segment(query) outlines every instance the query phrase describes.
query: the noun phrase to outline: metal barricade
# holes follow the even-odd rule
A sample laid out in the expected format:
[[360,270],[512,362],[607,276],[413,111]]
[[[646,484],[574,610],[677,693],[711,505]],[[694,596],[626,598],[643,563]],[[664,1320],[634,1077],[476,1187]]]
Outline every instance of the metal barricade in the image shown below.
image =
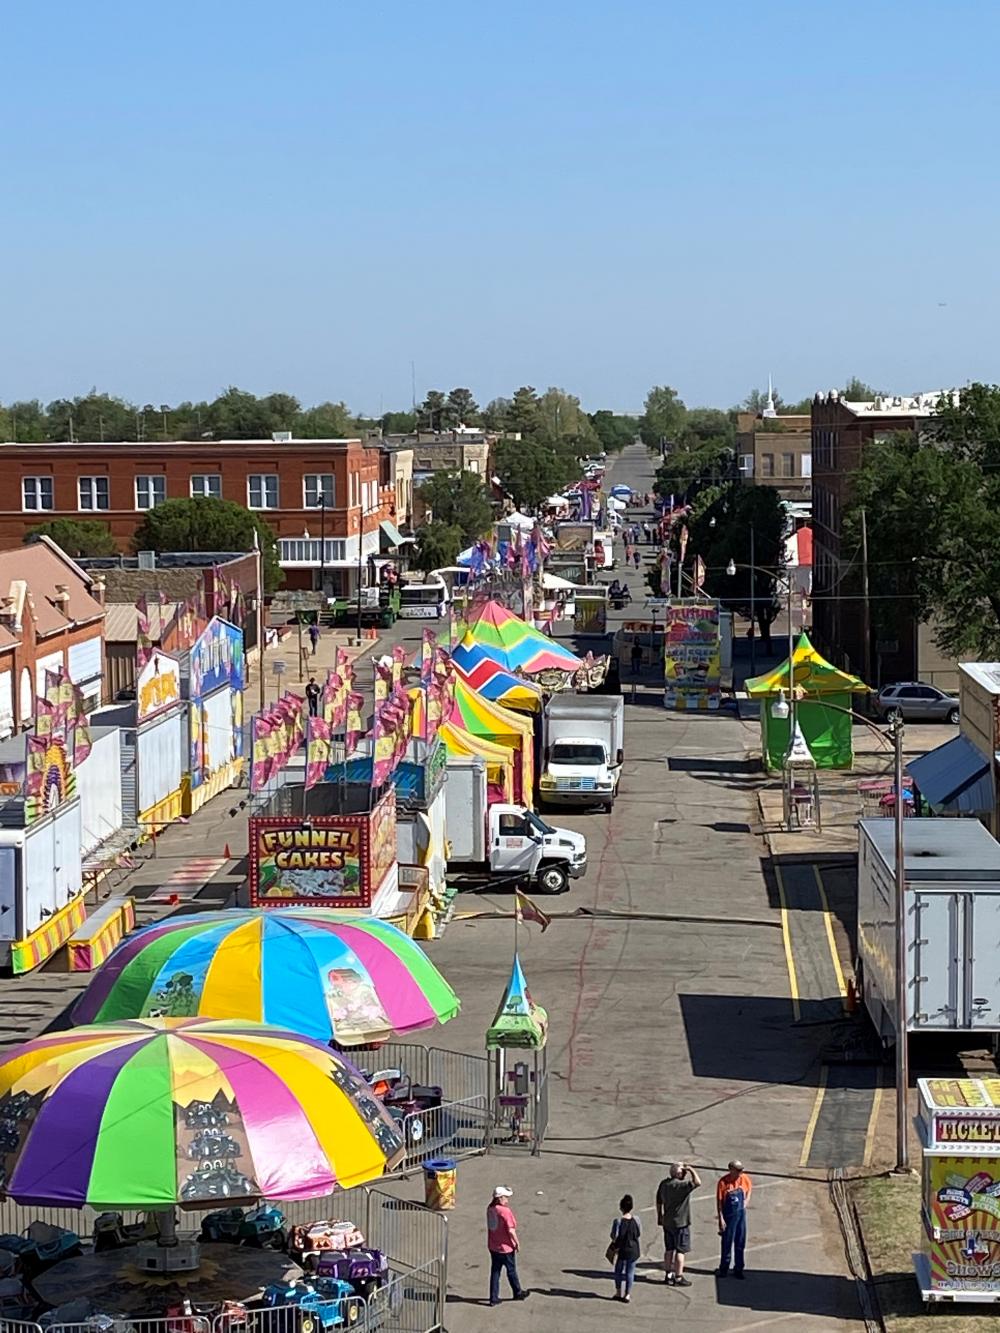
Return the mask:
[[393,1274],[389,1282],[370,1295],[358,1333],[373,1333],[376,1329],[391,1333],[434,1333],[443,1327],[444,1311],[443,1270],[440,1262],[432,1262],[402,1274]]
[[182,1314],[152,1318],[135,1317],[125,1314],[121,1315],[96,1316],[86,1321],[47,1324],[45,1333],[212,1333],[213,1321],[209,1317],[193,1314]]
[[42,1333],[40,1325],[34,1322],[0,1318],[0,1333]]
[[430,1264],[440,1263],[443,1269],[447,1262],[448,1239],[448,1220],[444,1214],[431,1211],[421,1204],[397,1197],[381,1190],[372,1190],[369,1194],[368,1229],[366,1233],[368,1245],[384,1252],[393,1271],[407,1271],[421,1269]]
[[461,1102],[450,1102],[440,1106],[412,1111],[403,1118],[401,1129],[406,1147],[406,1155],[397,1168],[399,1174],[407,1174],[418,1168],[427,1160],[439,1157],[466,1157],[486,1152],[488,1133],[488,1101],[481,1095]]

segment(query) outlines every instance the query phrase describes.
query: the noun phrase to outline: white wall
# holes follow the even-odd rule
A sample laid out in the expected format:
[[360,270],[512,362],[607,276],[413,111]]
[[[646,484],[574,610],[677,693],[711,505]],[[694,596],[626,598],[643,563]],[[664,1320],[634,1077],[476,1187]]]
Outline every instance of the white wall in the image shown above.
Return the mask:
[[181,729],[186,720],[183,709],[179,709],[141,728],[137,731],[138,810],[145,811],[180,787],[182,771],[182,751],[186,746],[186,726]]
[[77,799],[57,807],[53,815],[42,820],[31,828],[25,837],[22,870],[22,928],[25,935],[37,929],[49,915],[61,909],[82,888],[81,837],[81,805]]
[[85,855],[123,826],[120,759],[121,753],[120,730],[114,729],[95,737],[90,755],[76,768],[78,789],[81,805],[81,849]]
[[205,777],[210,776],[234,758],[234,744],[231,690],[227,687],[204,699],[202,718],[204,730],[205,764]]
[[0,739],[4,739],[12,734],[14,729],[13,690],[13,675],[11,671],[0,672]]

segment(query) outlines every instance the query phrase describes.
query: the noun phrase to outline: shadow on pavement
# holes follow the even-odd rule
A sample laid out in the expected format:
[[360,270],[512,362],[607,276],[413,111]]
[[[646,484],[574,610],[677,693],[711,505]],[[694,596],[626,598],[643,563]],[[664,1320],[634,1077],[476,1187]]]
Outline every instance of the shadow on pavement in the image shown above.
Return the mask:
[[781,1034],[793,1034],[797,1029],[843,1022],[839,1007],[833,1011],[827,1001],[800,1000],[800,1022],[794,1023],[790,998],[783,996],[710,995],[682,993],[678,995],[693,1076],[735,1082],[816,1085],[821,1070],[813,1048],[803,1051],[795,1040],[780,1040]]
[[858,1317],[858,1301],[855,1278],[836,1274],[816,1274],[799,1271],[748,1268],[745,1279],[741,1281],[730,1276],[716,1279],[716,1298],[719,1305],[775,1313],[783,1312],[856,1321]]

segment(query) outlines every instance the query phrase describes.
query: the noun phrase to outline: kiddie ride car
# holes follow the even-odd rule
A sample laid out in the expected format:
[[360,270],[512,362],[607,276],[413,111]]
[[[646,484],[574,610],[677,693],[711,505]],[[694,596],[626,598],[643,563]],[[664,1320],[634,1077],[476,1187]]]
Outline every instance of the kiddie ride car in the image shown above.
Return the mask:
[[32,1223],[22,1235],[0,1235],[0,1250],[6,1250],[18,1258],[23,1273],[30,1278],[66,1258],[79,1254],[81,1250],[81,1240],[75,1233],[40,1221]]
[[423,1113],[435,1110],[443,1104],[443,1091],[441,1087],[416,1083],[399,1069],[385,1069],[366,1076],[375,1094],[405,1137],[406,1147],[411,1148],[416,1147],[423,1141],[426,1128]]
[[387,1281],[389,1268],[387,1258],[381,1251],[367,1246],[364,1234],[350,1221],[320,1221],[308,1227],[300,1226],[293,1229],[290,1235],[288,1249],[290,1256],[296,1259],[310,1275],[315,1274],[317,1278],[335,1278],[350,1285],[356,1294],[365,1300]]
[[299,1327],[302,1333],[313,1333],[317,1329],[326,1330],[349,1327],[357,1323],[363,1313],[363,1305],[350,1285],[333,1278],[315,1278],[307,1281],[301,1280],[271,1284],[264,1289],[263,1303],[267,1308],[297,1306],[300,1312]]
[[214,1211],[201,1220],[201,1242],[226,1242],[258,1248],[284,1249],[286,1241],[285,1217],[281,1210],[271,1205],[265,1204],[250,1210],[236,1207]]

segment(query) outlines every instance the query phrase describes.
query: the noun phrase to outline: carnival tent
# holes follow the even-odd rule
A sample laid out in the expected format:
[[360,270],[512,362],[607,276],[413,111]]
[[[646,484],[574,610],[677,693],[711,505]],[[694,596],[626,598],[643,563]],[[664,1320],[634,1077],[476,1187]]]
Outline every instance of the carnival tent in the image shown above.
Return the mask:
[[789,747],[791,717],[775,718],[772,712],[772,702],[782,696],[788,697],[790,685],[794,688],[796,721],[817,767],[831,769],[851,768],[853,762],[852,721],[850,711],[854,694],[867,692],[868,688],[860,679],[838,669],[822,657],[804,632],[796,644],[792,657],[791,680],[788,659],[769,672],[746,681],[747,695],[760,701],[762,749],[766,768],[780,770]]
[[533,785],[533,727],[529,720],[485,699],[464,682],[461,677],[456,677],[453,708],[448,721],[455,722],[473,734],[516,751],[514,799],[531,804]]
[[453,654],[453,660],[460,677],[472,688],[488,700],[522,712],[539,713],[542,706],[542,692],[538,686],[508,671],[494,658],[478,650],[470,635],[466,634],[460,646],[465,648],[464,658],[470,665],[462,666]]
[[[469,635],[474,645],[509,671],[530,675],[548,669],[575,671],[582,665],[581,660],[568,649],[539,631],[511,612],[498,601],[491,600],[470,612]],[[470,662],[464,641],[455,648],[454,659],[463,670],[468,670],[475,662]]]
[[[473,735],[456,721],[447,721],[440,724],[437,731],[449,757],[462,758],[477,756],[485,758],[487,766],[487,781],[493,789],[490,798],[509,802],[514,800],[516,752],[508,746],[493,743],[484,737]],[[425,702],[423,689],[414,688],[409,692],[414,704],[412,715],[413,736],[419,738],[424,735],[424,714]]]

